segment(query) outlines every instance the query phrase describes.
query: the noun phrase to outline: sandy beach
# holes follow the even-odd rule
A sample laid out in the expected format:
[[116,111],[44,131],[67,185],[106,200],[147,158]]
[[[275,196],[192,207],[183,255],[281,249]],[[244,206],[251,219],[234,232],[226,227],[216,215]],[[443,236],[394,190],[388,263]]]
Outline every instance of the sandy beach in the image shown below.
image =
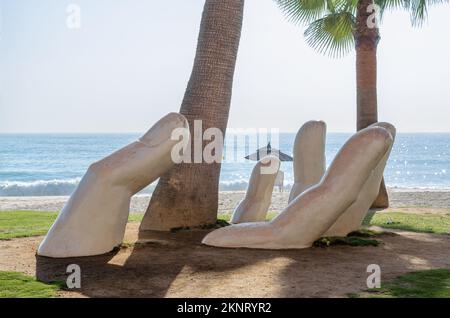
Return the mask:
[[[442,210],[447,212],[450,208],[450,190],[434,190],[389,188],[389,192],[391,203],[391,209],[402,209],[413,208],[418,209],[423,212],[424,210],[433,212]],[[39,196],[35,197],[0,197],[0,211],[19,210],[52,211],[60,211],[68,199],[68,196]],[[222,191],[219,196],[219,214],[226,214],[231,213],[236,205],[245,196],[245,191]],[[281,192],[275,189],[272,198],[271,212],[281,212],[287,205],[289,191]],[[148,205],[151,195],[138,195],[133,197],[131,204],[131,212],[136,213],[144,213]]]

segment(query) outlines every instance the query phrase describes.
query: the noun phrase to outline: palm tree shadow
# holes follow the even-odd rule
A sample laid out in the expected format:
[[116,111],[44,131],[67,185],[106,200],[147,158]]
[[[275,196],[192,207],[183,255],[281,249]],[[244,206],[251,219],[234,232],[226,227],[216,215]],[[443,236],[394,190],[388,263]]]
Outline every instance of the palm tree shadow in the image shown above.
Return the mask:
[[163,297],[171,281],[176,277],[182,266],[167,265],[164,261],[174,248],[158,235],[154,235],[151,239],[148,234],[140,235],[138,241],[131,246],[124,245],[107,254],[98,256],[58,259],[36,256],[36,276],[38,280],[45,282],[65,282],[69,274],[65,271],[70,264],[79,264],[81,271],[81,289],[75,290],[85,296],[92,297]]
[[38,280],[49,283],[65,281],[70,273],[65,272],[70,263],[79,265],[81,270],[81,289],[76,291],[85,296],[92,297],[165,297],[170,289],[175,279],[187,269],[201,276],[204,272],[223,273],[256,262],[266,255],[253,252],[257,257],[243,258],[239,262],[239,251],[213,248],[201,245],[201,240],[211,230],[187,230],[174,233],[166,232],[147,231],[139,233],[138,240],[131,246],[126,246],[104,255],[88,257],[57,259],[36,256],[36,276]]

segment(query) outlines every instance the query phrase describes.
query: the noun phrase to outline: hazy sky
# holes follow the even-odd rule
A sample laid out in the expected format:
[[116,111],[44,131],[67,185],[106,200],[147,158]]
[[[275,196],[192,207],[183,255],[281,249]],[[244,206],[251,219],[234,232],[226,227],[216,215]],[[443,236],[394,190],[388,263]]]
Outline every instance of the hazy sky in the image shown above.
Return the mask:
[[[0,132],[143,132],[168,111],[178,111],[191,70],[204,0],[77,0],[0,0]],[[272,0],[246,0],[244,23],[235,79],[229,126],[235,128],[279,128],[283,131],[295,131],[308,119],[322,119],[328,122],[329,131],[352,131],[355,127],[355,78],[354,53],[343,59],[333,59],[319,55],[306,45],[303,36],[303,28],[288,23]],[[433,8],[429,12],[429,23],[420,29],[410,27],[408,15],[400,11],[387,14],[381,26],[381,39],[378,52],[379,80],[379,110],[380,120],[393,122],[401,132],[436,131],[450,131],[450,38],[449,34],[450,4]],[[67,6],[73,2],[81,7],[81,29],[70,29],[66,26]]]

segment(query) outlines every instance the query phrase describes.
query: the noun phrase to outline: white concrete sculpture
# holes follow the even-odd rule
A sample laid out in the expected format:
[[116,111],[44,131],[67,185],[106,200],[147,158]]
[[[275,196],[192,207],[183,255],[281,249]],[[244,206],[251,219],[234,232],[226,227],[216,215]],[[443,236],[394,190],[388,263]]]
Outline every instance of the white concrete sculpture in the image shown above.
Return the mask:
[[295,199],[300,194],[312,186],[318,184],[325,173],[326,165],[325,151],[326,133],[326,124],[322,121],[309,121],[304,124],[297,133],[294,144],[293,154],[294,160],[293,164],[294,172],[294,183],[291,189],[289,199],[289,203]]
[[357,133],[349,139],[339,152],[319,184],[312,187],[295,198],[281,214],[270,222],[264,222],[244,223],[230,226],[216,230],[210,233],[203,239],[203,243],[211,246],[236,248],[243,247],[247,248],[278,249],[305,248],[309,247],[328,230],[342,214],[357,200],[360,190],[388,151],[393,142],[392,136],[386,129],[379,127],[371,127]]
[[[393,143],[392,143],[389,149],[377,166],[370,177],[367,180],[359,193],[357,199],[338,219],[326,232],[323,236],[331,237],[332,236],[345,236],[354,231],[356,231],[360,228],[365,217],[375,199],[377,198],[385,167],[391,151]],[[381,127],[387,130],[391,135],[393,140],[395,140],[396,134],[396,130],[394,126],[388,123],[380,122],[372,125],[369,127]]]
[[275,182],[280,166],[280,161],[277,156],[270,155],[261,159],[255,166],[252,172],[245,198],[241,201],[235,209],[230,223],[238,223],[264,221],[271,203],[271,199]]
[[61,212],[38,249],[38,255],[57,258],[100,255],[111,251],[122,242],[128,217],[131,197],[169,170],[174,165],[171,155],[172,147],[180,141],[171,139],[172,132],[177,128],[188,129],[188,123],[184,116],[177,113],[170,113],[157,122],[143,137],[100,161],[91,165],[73,194]]

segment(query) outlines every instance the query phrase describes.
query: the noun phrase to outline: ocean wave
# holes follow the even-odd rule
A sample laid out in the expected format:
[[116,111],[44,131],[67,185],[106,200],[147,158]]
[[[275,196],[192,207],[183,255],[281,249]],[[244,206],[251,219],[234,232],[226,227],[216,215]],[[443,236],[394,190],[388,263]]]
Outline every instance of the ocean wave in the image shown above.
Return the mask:
[[[68,179],[62,180],[58,179],[52,180],[40,180],[28,182],[8,181],[0,182],[0,196],[67,196],[72,194],[81,179],[79,178],[72,179]],[[228,181],[220,182],[219,187],[221,191],[232,191],[247,190],[248,182],[244,180],[237,180],[235,181]],[[148,194],[152,193],[156,185],[156,181],[140,192],[140,194]]]
[[73,178],[75,179],[57,180],[40,180],[28,182],[8,181],[0,182],[0,196],[63,196],[70,195],[74,191],[80,180],[80,178]]
[[223,191],[231,191],[244,190],[247,188],[248,184],[249,183],[245,180],[239,179],[241,180],[229,181],[224,181],[220,182],[219,187],[220,190]]
[[[53,180],[40,180],[28,182],[10,181],[6,181],[0,182],[0,197],[17,196],[69,196],[75,190],[81,179],[82,178],[74,178],[61,180],[57,179]],[[248,186],[248,180],[243,179],[220,181],[219,188],[220,191],[245,191]],[[388,185],[389,188],[394,191],[405,191],[409,192],[420,191],[450,191],[449,187],[438,186],[434,187],[434,186],[423,187],[399,185]],[[152,193],[158,181],[156,181],[138,193],[147,195]],[[285,180],[284,189],[289,190],[292,186],[292,180]]]
[[[222,191],[241,191],[246,190],[248,186],[248,182],[247,180],[239,179],[240,180],[226,181],[221,181],[219,185],[219,190]],[[284,185],[284,189],[288,190],[292,187],[293,183],[294,182],[285,181]]]
[[[30,182],[10,181],[6,181],[0,182],[0,196],[66,196],[71,195],[76,188],[81,179],[82,178],[75,178],[71,179],[40,180]],[[221,191],[233,191],[246,190],[249,182],[245,180],[237,180],[233,181],[221,181],[219,187]],[[140,192],[140,194],[149,194],[153,192],[157,182],[153,183]]]
[[[9,181],[0,182],[0,197],[23,196],[67,196],[71,195],[78,185],[81,179],[82,178],[75,178],[71,179],[38,180],[29,182]],[[140,192],[140,194],[147,194],[152,193],[156,185],[156,181]]]

